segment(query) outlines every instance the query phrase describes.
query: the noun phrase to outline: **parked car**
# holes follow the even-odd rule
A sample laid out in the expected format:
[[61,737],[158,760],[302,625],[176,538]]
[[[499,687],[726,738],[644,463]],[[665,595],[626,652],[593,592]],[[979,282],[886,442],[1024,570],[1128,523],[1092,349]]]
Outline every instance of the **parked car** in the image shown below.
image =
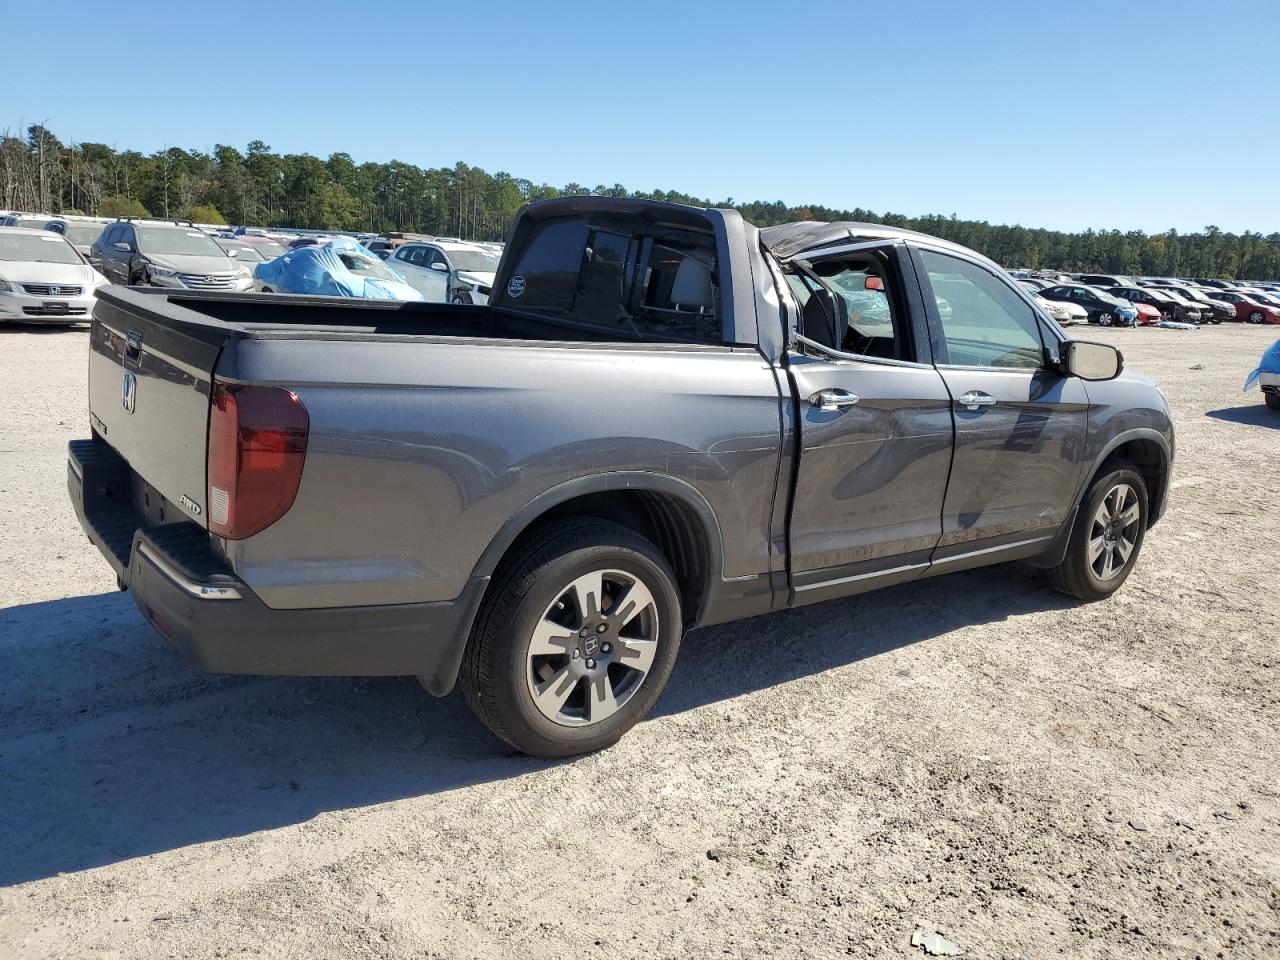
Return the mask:
[[1107,292],[1116,297],[1128,301],[1136,306],[1143,305],[1154,311],[1158,318],[1168,321],[1199,323],[1201,318],[1200,310],[1188,303],[1179,301],[1169,294],[1155,288],[1125,287],[1107,288]]
[[1137,320],[1138,312],[1131,304],[1100,289],[1082,284],[1063,284],[1046,288],[1039,293],[1045,299],[1075,303],[1086,310],[1088,322],[1106,326],[1134,326]]
[[229,257],[245,267],[251,272],[260,264],[274,258],[265,254],[259,244],[245,243],[240,238],[230,239],[219,237],[214,239],[218,245]]
[[252,274],[247,268],[228,257],[213,239],[189,223],[177,221],[120,220],[107,226],[93,246],[92,259],[110,282],[126,285],[146,285],[173,288],[244,291],[252,288]]
[[0,226],[7,227],[17,227],[25,229],[43,229],[47,223],[54,219],[52,215],[42,214],[15,213],[6,216],[0,220]]
[[1220,289],[1207,293],[1212,298],[1228,304],[1235,308],[1235,320],[1257,324],[1268,323],[1280,323],[1280,309],[1260,302],[1249,295]]
[[254,272],[255,288],[266,293],[286,293],[371,299],[414,301],[423,299],[421,294],[405,282],[404,277],[391,269],[379,258],[350,238],[336,238],[321,244],[301,247],[271,261],[258,264]]
[[488,302],[499,257],[480,246],[459,242],[434,241],[430,242],[406,242],[398,247],[388,262],[403,273],[408,282],[423,293],[429,302],[442,302],[484,304]]
[[1217,324],[1227,320],[1235,320],[1234,306],[1212,298],[1207,295],[1204,290],[1184,285],[1166,285],[1159,288],[1163,291],[1183,298],[1201,310],[1202,322],[1212,322]]
[[1044,287],[1038,287],[1026,279],[1020,279],[1017,283],[1031,295],[1034,301],[1053,319],[1061,325],[1066,326],[1075,323],[1087,323],[1087,312],[1083,307],[1068,301],[1058,301],[1046,299],[1039,296],[1039,292]]
[[106,283],[105,278],[94,269],[66,238],[50,231],[10,227],[0,229],[0,321],[28,323],[62,323],[88,319],[93,305],[95,291]]
[[[1150,527],[1164,514],[1175,441],[1166,402],[1152,382],[1128,371],[1114,346],[1069,340],[994,263],[961,246],[890,226],[808,221],[756,230],[736,212],[647,201],[575,197],[533,203],[518,214],[487,306],[299,299],[261,302],[106,288],[95,316],[88,384],[92,437],[70,444],[69,494],[84,529],[153,626],[206,669],[228,673],[414,675],[441,696],[459,680],[470,705],[496,735],[528,753],[560,757],[609,746],[650,710],[670,674],[685,630],[1013,559],[1046,569],[1055,588],[1088,601],[1109,597],[1133,570]],[[848,317],[838,289],[887,291],[888,325]]]
[[1264,353],[1258,366],[1247,377],[1244,386],[1246,392],[1260,385],[1267,408],[1280,412],[1280,340],[1276,340]]
[[245,247],[250,247],[258,252],[264,260],[269,260],[288,252],[288,247],[277,240],[265,237],[249,235],[243,235],[235,237],[235,242]]
[[1133,278],[1117,275],[1072,274],[1073,279],[1079,283],[1100,288],[1123,287],[1130,287],[1135,286]]
[[44,223],[44,229],[61,234],[67,238],[86,259],[90,258],[93,245],[100,236],[109,221],[76,217],[58,217]]

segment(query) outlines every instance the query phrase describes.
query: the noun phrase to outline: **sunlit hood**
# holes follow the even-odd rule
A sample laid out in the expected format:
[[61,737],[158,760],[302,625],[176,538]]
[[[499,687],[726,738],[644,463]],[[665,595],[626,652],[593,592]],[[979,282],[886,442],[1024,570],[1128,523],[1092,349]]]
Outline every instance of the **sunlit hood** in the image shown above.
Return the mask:
[[495,275],[493,272],[480,272],[460,271],[456,274],[460,280],[467,283],[489,287],[492,287]]

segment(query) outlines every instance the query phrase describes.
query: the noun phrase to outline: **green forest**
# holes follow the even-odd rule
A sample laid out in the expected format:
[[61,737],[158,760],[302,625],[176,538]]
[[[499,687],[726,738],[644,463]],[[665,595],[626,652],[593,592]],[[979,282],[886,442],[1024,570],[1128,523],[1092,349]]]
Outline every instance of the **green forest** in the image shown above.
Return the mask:
[[1262,279],[1280,279],[1280,233],[1228,233],[1210,225],[1197,233],[1102,230],[1073,233],[933,215],[916,216],[759,201],[710,200],[667,190],[630,190],[623,185],[539,184],[502,172],[491,173],[462,163],[449,167],[426,168],[398,161],[356,163],[348,153],[335,153],[324,159],[306,154],[277,154],[265,142],[253,140],[242,149],[218,144],[211,153],[174,147],[148,154],[91,143],[63,142],[50,130],[36,124],[20,135],[0,135],[0,208],[66,214],[174,217],[209,223],[302,227],[340,231],[416,231],[475,239],[500,239],[519,207],[525,202],[564,195],[591,194],[734,207],[759,227],[800,219],[869,221],[905,227],[948,239],[978,250],[1005,266],[1126,274]]

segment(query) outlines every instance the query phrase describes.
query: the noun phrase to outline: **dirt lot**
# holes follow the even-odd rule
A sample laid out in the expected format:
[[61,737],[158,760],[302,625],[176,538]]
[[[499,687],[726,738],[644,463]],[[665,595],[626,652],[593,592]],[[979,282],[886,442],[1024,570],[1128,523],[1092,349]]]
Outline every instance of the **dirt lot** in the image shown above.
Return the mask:
[[411,680],[303,680],[212,677],[192,671],[162,646],[79,531],[65,496],[64,442],[87,434],[83,332],[0,330],[0,740],[0,957],[734,957],[923,956],[912,932],[940,932],[973,957],[1280,957],[1280,603],[1274,582],[1280,531],[1280,419],[1239,385],[1276,331],[1232,326],[1200,331],[1088,331],[1122,345],[1130,365],[1156,378],[1173,404],[1179,447],[1170,516],[1148,538],[1137,572],[1111,602],[1081,606],[1002,566],[692,634],[656,714],[605,754],[553,764],[508,754],[454,698],[432,700]]

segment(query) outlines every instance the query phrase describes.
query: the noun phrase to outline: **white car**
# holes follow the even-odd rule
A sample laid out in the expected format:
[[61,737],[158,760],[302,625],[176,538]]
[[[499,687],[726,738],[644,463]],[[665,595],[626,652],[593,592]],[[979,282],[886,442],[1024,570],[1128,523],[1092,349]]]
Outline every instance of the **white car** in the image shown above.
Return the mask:
[[0,228],[0,321],[28,323],[62,323],[88,319],[92,311],[95,290],[108,282],[87,261],[65,237],[51,231],[20,228]]
[[1045,299],[1037,296],[1036,301],[1052,318],[1062,326],[1088,322],[1088,313],[1083,307],[1077,304]]
[[1080,305],[1067,302],[1046,299],[1039,295],[1040,288],[1033,283],[1020,279],[1018,282],[1044,311],[1061,326],[1088,322],[1088,312]]
[[410,242],[401,244],[386,262],[403,274],[408,282],[430,302],[487,304],[499,259],[494,253],[475,243],[436,241],[428,242]]

